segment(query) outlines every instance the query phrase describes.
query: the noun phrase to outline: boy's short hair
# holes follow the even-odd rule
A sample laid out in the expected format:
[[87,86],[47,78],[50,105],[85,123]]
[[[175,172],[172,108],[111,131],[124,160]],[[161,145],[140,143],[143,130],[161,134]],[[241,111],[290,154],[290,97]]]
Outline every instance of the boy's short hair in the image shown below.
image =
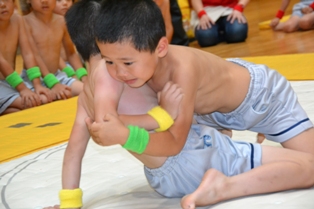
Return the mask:
[[95,29],[96,40],[102,43],[114,43],[118,42],[121,43],[125,41],[130,41],[138,51],[147,51],[154,52],[161,38],[166,36],[166,32],[164,20],[161,12],[156,3],[152,0],[105,0],[103,3],[98,16],[97,15]]
[[100,52],[96,44],[94,31],[94,27],[95,19],[101,7],[101,2],[104,0],[81,0],[83,1],[78,1],[72,5],[65,15],[65,19],[68,31],[74,44],[75,44],[77,50],[84,60],[84,61],[88,61],[91,56],[99,54]]

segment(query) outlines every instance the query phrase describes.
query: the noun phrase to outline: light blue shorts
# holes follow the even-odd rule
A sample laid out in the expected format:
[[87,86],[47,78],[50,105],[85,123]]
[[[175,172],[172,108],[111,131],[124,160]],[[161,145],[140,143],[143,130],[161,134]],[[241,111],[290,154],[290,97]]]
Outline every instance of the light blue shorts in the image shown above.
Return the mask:
[[[67,86],[71,86],[72,84],[76,79],[67,76],[66,73],[63,72],[59,70],[54,74],[61,84],[63,84]],[[21,75],[22,79],[27,83],[31,85],[32,85],[32,82],[29,80],[25,69],[23,69]],[[41,80],[41,84],[46,87],[47,87],[45,83],[44,84],[42,77]]]
[[227,60],[243,66],[248,69],[251,75],[251,81],[248,93],[245,99],[239,107],[230,113],[222,113],[216,112],[205,115],[195,114],[195,119],[198,123],[203,124],[219,129],[244,130],[248,130],[265,134],[266,138],[273,141],[281,143],[286,141],[310,128],[313,128],[313,124],[308,117],[306,113],[299,103],[296,95],[289,82],[281,75],[277,71],[269,69],[267,66],[263,65],[250,63],[240,59],[231,59]]
[[[17,99],[20,95],[18,91],[10,86],[5,80],[0,80],[0,114],[1,114]],[[24,82],[27,88],[31,89],[33,92],[34,90],[33,86],[28,84],[29,83]]]
[[250,170],[261,165],[262,155],[261,144],[254,144],[246,142],[234,141],[232,139],[213,128],[204,125],[194,124],[191,128],[185,145],[183,149],[178,155],[168,158],[162,166],[156,169],[150,169],[144,166],[144,171],[147,179],[152,188],[161,195],[168,197],[182,197],[195,191],[199,185],[206,171],[212,168],[220,171],[228,176],[233,176]]
[[303,10],[301,9],[308,6],[314,1],[312,0],[302,0],[298,3],[294,4],[292,12],[292,15],[295,16],[301,17],[304,16],[304,15],[301,10]]

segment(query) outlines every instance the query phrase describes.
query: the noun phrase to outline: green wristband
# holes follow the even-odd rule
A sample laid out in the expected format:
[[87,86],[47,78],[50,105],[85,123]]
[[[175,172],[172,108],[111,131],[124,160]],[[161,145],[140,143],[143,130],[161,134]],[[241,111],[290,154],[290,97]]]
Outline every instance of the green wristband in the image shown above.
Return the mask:
[[30,81],[32,81],[36,78],[37,78],[41,77],[41,73],[39,67],[36,66],[28,69],[27,70],[26,72],[28,77]]
[[144,129],[137,126],[133,126],[129,125],[128,128],[130,131],[129,136],[126,142],[122,147],[128,150],[135,152],[139,154],[142,154],[146,148],[149,141],[149,132]]
[[71,77],[75,75],[75,71],[73,70],[74,69],[68,66],[65,67],[61,70],[66,73],[68,77]]
[[51,73],[50,73],[46,75],[43,80],[44,80],[44,82],[49,89],[51,89],[55,84],[59,83],[59,80]]
[[82,77],[87,75],[87,72],[85,68],[80,68],[76,70],[76,75],[79,80],[81,80]]
[[15,87],[18,86],[21,82],[22,84],[23,80],[18,74],[15,70],[14,72],[7,76],[5,79],[13,88],[17,88]]

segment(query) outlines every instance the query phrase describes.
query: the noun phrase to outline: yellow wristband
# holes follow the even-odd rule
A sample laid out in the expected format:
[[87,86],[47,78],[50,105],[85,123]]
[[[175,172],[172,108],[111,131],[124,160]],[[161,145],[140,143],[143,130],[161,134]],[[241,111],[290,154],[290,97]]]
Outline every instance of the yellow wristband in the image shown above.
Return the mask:
[[60,203],[60,207],[61,209],[66,208],[77,208],[82,207],[82,197],[83,193],[81,189],[79,188],[71,190],[61,190],[59,193]]
[[160,106],[156,106],[147,112],[147,114],[153,117],[157,122],[159,126],[159,128],[154,130],[157,132],[160,132],[165,131],[173,125],[174,121],[170,115],[161,107]]

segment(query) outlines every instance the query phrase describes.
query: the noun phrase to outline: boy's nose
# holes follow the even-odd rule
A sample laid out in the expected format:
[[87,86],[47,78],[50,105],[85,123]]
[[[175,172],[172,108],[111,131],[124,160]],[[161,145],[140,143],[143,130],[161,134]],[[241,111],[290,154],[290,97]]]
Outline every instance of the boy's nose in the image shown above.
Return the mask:
[[126,76],[126,70],[122,69],[124,68],[119,67],[118,69],[117,67],[116,73],[118,77],[123,78]]

